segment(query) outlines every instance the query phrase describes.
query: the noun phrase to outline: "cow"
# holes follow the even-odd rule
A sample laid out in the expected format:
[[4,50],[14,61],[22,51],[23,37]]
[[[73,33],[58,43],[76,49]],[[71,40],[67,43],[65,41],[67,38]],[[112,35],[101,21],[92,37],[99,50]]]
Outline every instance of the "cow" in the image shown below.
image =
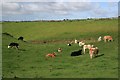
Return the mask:
[[96,48],[90,48],[89,51],[90,56],[91,60],[94,56],[96,57],[97,56],[99,51],[98,47],[94,47]]
[[19,45],[20,44],[16,43],[13,42],[9,44],[8,47],[9,48],[15,47],[15,48],[19,49]]
[[83,45],[83,52],[85,55],[85,50],[88,49],[92,48],[94,45],[87,44],[89,45]]
[[77,56],[82,55],[82,50],[77,50],[79,51],[73,51],[71,54],[71,56]]
[[24,38],[21,36],[17,39],[23,41]]
[[113,40],[112,36],[104,36],[103,38],[104,42],[108,42],[106,41],[110,42],[108,41],[113,41]]
[[79,41],[75,39],[75,44],[79,43],[77,42]]
[[72,46],[70,43],[66,45],[71,46]]
[[58,52],[62,52],[62,49],[60,48],[58,48]]
[[52,58],[56,57],[56,53],[54,52],[55,53],[50,53],[46,55],[46,58],[51,57]]
[[79,46],[82,46],[86,44],[82,41],[80,41],[79,44]]
[[103,37],[99,36],[98,41],[99,42],[103,39],[101,38]]

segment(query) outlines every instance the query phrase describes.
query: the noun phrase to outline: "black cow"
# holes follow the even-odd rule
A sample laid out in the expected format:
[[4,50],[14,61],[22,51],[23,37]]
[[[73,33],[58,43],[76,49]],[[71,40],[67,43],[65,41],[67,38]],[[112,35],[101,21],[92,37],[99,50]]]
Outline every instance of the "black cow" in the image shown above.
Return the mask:
[[71,56],[77,56],[82,55],[82,48],[81,50],[75,51],[71,53]]
[[15,48],[19,49],[19,45],[20,44],[16,43],[13,42],[9,44],[8,47],[8,48],[17,47]]
[[22,36],[18,38],[18,40],[22,40],[22,42],[24,38]]

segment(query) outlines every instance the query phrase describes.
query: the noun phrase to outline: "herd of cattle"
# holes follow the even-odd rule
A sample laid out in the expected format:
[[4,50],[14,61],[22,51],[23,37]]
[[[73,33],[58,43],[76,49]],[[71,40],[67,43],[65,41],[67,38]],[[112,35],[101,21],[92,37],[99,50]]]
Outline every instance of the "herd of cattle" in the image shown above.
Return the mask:
[[[89,53],[91,60],[92,58],[97,56],[99,51],[98,47],[95,46],[90,44],[86,44],[84,41],[80,41],[79,43],[79,41],[75,39],[74,43],[79,45],[79,46],[83,48],[81,49],[80,50],[71,52],[71,56],[77,56],[82,55],[82,51],[84,55],[85,54],[87,49],[89,50]],[[16,47],[14,48],[19,49],[19,44],[14,42],[13,42],[9,44],[8,47],[9,48]],[[112,36],[104,36],[103,38],[104,42],[106,42],[113,41],[113,40]],[[45,56],[47,60],[48,57],[52,57],[52,58],[56,57],[57,53],[56,55],[56,52],[52,52],[54,53],[50,53]],[[102,41],[102,37],[101,36],[98,38],[98,42]],[[60,48],[58,48],[58,52],[61,53],[62,51],[62,49]],[[23,40],[23,37],[19,37],[18,40]],[[72,46],[73,42],[66,45],[71,46]]]

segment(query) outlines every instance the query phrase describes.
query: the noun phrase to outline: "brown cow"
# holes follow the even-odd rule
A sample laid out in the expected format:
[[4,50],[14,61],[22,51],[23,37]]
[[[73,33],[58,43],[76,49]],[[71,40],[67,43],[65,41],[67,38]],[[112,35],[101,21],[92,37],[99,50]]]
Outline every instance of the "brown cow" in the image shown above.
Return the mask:
[[110,41],[114,41],[113,40],[112,36],[104,36],[103,41],[104,39],[104,42]]
[[99,51],[98,47],[94,47],[96,48],[90,48],[89,50],[90,58],[92,59],[94,55],[96,57],[97,56]]
[[87,44],[89,45],[83,45],[83,51],[85,55],[86,49],[89,49],[95,46],[93,45]]
[[50,53],[46,55],[46,58],[50,57],[54,58],[56,55],[55,51],[54,53]]

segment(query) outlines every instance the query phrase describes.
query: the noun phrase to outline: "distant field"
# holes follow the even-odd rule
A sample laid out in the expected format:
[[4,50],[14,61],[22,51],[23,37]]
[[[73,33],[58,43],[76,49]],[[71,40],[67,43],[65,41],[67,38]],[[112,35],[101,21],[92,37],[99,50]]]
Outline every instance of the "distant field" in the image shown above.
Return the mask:
[[26,40],[38,40],[55,39],[72,39],[76,38],[78,39],[86,37],[93,35],[96,37],[98,37],[100,35],[110,34],[110,35],[115,32],[117,32],[118,28],[117,25],[118,27],[118,22],[115,18],[114,20],[101,20],[93,21],[95,20],[87,21],[78,21],[68,22],[70,21],[62,22],[23,22],[17,23],[13,22],[3,23],[3,32],[6,32],[11,33],[9,34],[16,36],[14,37],[24,36]]
[[[2,41],[3,39],[2,50],[3,63],[2,66],[3,66],[2,73],[4,78],[13,78],[16,76],[20,78],[118,78],[118,21],[117,19],[114,19],[110,20],[99,20],[93,21],[95,20],[85,21],[75,21],[69,22],[71,21],[61,22],[18,22],[20,23],[12,22],[5,22],[3,23],[2,32],[4,33],[8,33],[14,37],[12,37],[8,36],[10,35],[3,34]],[[99,48],[100,52],[99,51],[99,56],[91,60],[89,57],[88,50],[85,55],[83,55],[76,57],[71,57],[70,55],[73,50],[83,49],[77,45],[79,44],[73,44],[71,47],[67,46],[67,42],[70,41],[74,41],[74,39],[83,40],[85,40],[87,44],[93,44]],[[105,35],[109,35],[113,36],[114,41],[112,42],[104,43],[103,41],[99,42],[97,42],[97,38],[100,36],[104,36]],[[63,49],[62,53],[57,55],[56,58],[52,59],[51,58],[47,60],[46,61],[45,56],[47,53],[56,52],[59,47]],[[20,45],[20,50],[12,49],[8,49],[7,46],[10,42],[18,42]],[[20,36],[23,36],[26,42],[19,41],[16,39]],[[46,43],[40,43],[42,41],[49,41]],[[31,42],[33,41],[37,41],[38,43],[33,43]]]

